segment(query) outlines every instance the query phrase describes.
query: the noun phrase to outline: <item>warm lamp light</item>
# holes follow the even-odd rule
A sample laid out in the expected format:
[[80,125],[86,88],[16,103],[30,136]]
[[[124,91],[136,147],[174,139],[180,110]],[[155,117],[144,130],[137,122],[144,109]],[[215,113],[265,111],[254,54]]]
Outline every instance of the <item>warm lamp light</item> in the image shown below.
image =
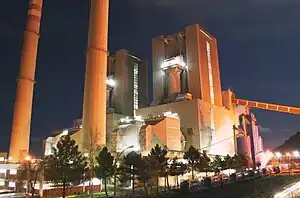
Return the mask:
[[31,156],[26,156],[25,159],[27,161],[31,160]]
[[293,151],[293,156],[295,157],[299,157],[300,156],[299,151]]
[[277,158],[281,158],[282,156],[282,154],[280,152],[276,152],[275,155]]

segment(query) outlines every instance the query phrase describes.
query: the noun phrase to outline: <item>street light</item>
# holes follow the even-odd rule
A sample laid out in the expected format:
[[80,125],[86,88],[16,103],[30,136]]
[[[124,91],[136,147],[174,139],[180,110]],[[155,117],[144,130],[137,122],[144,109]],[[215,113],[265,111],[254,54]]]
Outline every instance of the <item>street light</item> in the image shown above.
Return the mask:
[[134,145],[132,145],[124,149],[119,153],[116,155],[113,167],[114,167],[114,198],[116,198],[116,186],[117,170],[117,162],[121,156],[125,151],[134,147]]
[[299,151],[293,151],[293,156],[296,158],[298,158],[300,155]]
[[281,158],[282,156],[282,154],[280,152],[276,152],[275,155],[277,158]]

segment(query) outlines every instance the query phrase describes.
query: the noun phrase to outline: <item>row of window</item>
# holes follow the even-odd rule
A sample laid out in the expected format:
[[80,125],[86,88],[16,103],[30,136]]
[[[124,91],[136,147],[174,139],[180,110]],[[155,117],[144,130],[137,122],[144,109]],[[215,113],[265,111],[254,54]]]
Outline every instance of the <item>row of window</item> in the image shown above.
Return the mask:
[[[214,92],[213,75],[211,60],[211,52],[210,47],[211,47],[209,42],[207,40],[206,44],[207,56],[208,66],[209,84],[210,94],[210,98],[211,104],[214,104],[215,102]],[[215,137],[215,131],[214,114],[213,109],[211,109],[210,116],[211,121],[212,139],[214,143]]]
[[134,115],[135,113],[135,112],[138,108],[138,101],[139,103],[138,98],[138,65],[136,62],[134,65],[134,70],[133,74],[134,72],[133,79],[134,77],[133,82],[133,101]]

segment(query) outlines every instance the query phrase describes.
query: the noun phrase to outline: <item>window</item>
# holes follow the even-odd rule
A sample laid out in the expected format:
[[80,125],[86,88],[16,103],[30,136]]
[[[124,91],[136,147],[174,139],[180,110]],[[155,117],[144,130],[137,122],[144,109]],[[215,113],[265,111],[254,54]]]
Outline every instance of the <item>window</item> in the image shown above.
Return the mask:
[[9,182],[9,186],[10,188],[14,188],[15,186],[15,182]]
[[133,78],[134,78],[133,81],[133,103],[134,115],[135,117],[135,113],[138,108],[138,102],[139,104],[138,97],[138,64],[136,63],[134,63],[134,70],[133,75],[134,73]]
[[16,175],[17,173],[17,169],[10,169],[10,175]]
[[[207,40],[206,42],[207,58],[208,68],[209,82],[210,100],[211,104],[213,105],[215,104],[214,91],[213,74],[211,60],[211,54],[210,47],[211,47],[209,42]],[[212,140],[214,143],[215,139],[215,135],[216,137],[215,130],[214,116],[214,112],[213,108],[211,108],[210,115],[211,124],[212,136]]]
[[208,68],[209,82],[210,96],[211,104],[214,104],[215,103],[214,92],[213,77],[212,66],[211,61],[211,57],[210,44],[207,40],[206,44],[207,54]]

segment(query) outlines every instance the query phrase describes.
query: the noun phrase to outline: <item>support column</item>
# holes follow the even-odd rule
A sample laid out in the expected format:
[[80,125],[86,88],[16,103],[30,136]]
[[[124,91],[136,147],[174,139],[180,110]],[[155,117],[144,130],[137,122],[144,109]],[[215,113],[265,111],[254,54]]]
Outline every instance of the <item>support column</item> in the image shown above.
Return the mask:
[[177,67],[173,67],[166,70],[167,73],[168,71],[168,95],[170,96],[174,94],[175,93],[181,93],[181,82],[180,75],[182,70]]
[[91,145],[94,148],[98,146],[106,146],[106,86],[107,64],[107,58],[108,54],[107,50],[108,36],[108,22],[109,0],[91,0],[90,16],[88,40],[88,45],[86,61],[85,86],[84,91],[83,116],[83,132],[82,143],[83,149],[91,149]]
[[42,9],[43,0],[29,0],[28,19],[24,35],[24,41],[21,55],[20,68],[19,75],[17,81],[17,86],[15,103],[14,108],[13,122],[11,136],[9,154],[9,159],[12,161],[21,161],[27,156],[29,151],[31,118],[32,112],[33,91],[35,79],[36,60],[39,37],[40,25]]

